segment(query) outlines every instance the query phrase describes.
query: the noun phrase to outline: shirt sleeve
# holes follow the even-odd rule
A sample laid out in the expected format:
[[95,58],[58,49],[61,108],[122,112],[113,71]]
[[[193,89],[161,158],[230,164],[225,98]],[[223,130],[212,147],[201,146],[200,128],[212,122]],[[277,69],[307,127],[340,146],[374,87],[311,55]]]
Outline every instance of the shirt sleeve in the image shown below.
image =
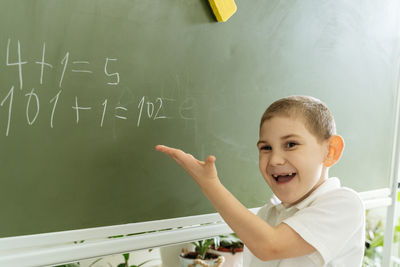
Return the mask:
[[351,190],[342,188],[328,193],[315,199],[310,205],[300,210],[289,218],[283,221],[299,234],[302,238],[316,249],[317,253],[310,254],[311,259],[318,265],[322,266],[328,263],[342,253],[349,247],[349,243],[356,234],[360,232],[360,227],[364,226],[364,207],[362,202],[357,193]]

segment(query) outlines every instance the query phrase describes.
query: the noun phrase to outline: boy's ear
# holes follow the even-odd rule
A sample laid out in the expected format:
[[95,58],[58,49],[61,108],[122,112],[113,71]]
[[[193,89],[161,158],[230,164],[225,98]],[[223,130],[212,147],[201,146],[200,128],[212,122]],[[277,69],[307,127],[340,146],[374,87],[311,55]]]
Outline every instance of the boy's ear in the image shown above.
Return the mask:
[[330,167],[334,165],[340,158],[342,154],[344,147],[344,141],[342,137],[338,135],[333,135],[328,141],[328,152],[326,157],[323,163],[325,167]]

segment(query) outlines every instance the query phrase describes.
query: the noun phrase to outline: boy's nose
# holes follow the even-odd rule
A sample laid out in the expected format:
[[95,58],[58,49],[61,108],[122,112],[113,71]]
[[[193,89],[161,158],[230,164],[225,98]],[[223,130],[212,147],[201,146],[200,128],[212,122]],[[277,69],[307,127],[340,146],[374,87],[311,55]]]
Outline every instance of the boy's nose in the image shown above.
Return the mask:
[[282,154],[278,152],[272,152],[270,158],[270,162],[268,163],[272,166],[276,166],[283,165],[286,163],[286,160]]

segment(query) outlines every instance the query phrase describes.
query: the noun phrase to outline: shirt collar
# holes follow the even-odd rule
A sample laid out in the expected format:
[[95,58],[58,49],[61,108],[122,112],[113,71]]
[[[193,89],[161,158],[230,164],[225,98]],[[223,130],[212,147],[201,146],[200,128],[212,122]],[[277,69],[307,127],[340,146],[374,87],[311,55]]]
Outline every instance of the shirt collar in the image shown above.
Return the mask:
[[340,188],[341,184],[339,179],[335,177],[332,177],[327,179],[305,199],[295,205],[292,206],[288,208],[285,208],[279,199],[274,195],[272,196],[270,200],[271,204],[275,206],[278,210],[285,210],[283,209],[290,210],[294,208],[295,208],[299,210],[304,208],[306,207],[319,196],[325,194],[325,193],[335,189]]

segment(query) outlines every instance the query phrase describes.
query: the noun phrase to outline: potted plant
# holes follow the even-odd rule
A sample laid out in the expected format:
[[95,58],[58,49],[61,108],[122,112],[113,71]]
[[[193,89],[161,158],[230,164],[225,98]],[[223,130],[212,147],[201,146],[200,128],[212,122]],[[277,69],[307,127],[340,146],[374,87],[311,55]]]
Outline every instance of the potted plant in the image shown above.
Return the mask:
[[191,251],[189,252],[184,250],[180,255],[180,259],[182,267],[218,267],[222,266],[224,261],[224,257],[208,251],[210,247],[214,242],[211,238],[206,240],[203,240],[191,243],[195,246],[195,251]]
[[232,233],[233,234],[226,235],[222,235],[217,238],[213,239],[214,242],[211,246],[212,249],[222,252],[230,252],[231,254],[235,254],[241,252],[243,252],[244,246],[243,242],[238,238],[236,234]]
[[383,243],[384,237],[384,232],[383,223],[381,219],[377,220],[376,222],[372,220],[369,216],[369,212],[367,210],[366,215],[366,232],[365,245],[364,256],[363,260],[362,267],[380,267],[382,262]]
[[223,266],[232,267],[242,267],[243,263],[243,253],[244,245],[242,241],[238,238],[236,234],[232,233],[233,234],[220,236],[217,238],[215,238],[213,243],[211,246],[211,251],[224,257],[225,258],[225,262]]
[[192,248],[192,246],[189,242],[184,244],[178,244],[166,246],[159,249],[160,255],[162,262],[162,267],[176,267],[181,265],[180,261],[180,257],[178,256],[185,248],[186,252],[189,248]]

